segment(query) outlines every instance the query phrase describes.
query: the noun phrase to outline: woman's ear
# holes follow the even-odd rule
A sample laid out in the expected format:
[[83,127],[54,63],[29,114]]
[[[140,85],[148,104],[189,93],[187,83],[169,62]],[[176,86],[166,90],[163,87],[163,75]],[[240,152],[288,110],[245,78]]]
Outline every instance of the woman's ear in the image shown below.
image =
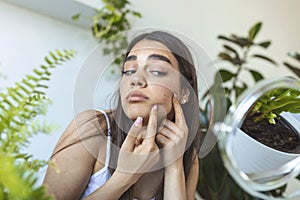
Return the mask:
[[183,104],[187,103],[189,101],[190,91],[188,88],[185,88],[181,90],[181,94],[180,103]]

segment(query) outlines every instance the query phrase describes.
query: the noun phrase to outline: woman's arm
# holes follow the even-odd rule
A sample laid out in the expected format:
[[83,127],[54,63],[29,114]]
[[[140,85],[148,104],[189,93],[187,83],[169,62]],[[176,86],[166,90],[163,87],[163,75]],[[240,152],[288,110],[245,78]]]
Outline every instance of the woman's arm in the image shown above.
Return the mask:
[[43,184],[46,188],[48,193],[54,195],[55,199],[79,199],[87,185],[90,177],[93,172],[95,162],[96,162],[100,149],[105,151],[105,146],[101,147],[101,143],[100,141],[102,136],[99,134],[104,134],[93,124],[96,120],[95,111],[86,111],[79,114],[70,124],[61,137],[56,146],[46,173]]
[[198,181],[198,174],[199,168],[198,157],[195,157],[194,161],[193,162],[188,176],[186,180],[185,182],[185,180],[184,169],[182,159],[178,159],[176,162],[165,168],[164,189],[164,197],[166,200],[185,199],[190,200],[194,200],[195,198],[195,194]]
[[[80,199],[85,190],[91,176],[94,171],[95,162],[100,158],[99,168],[101,169],[104,165],[106,146],[106,141],[103,136],[104,134],[99,126],[95,125],[99,123],[95,111],[86,111],[79,114],[71,123],[61,137],[54,150],[54,153],[50,160],[50,164],[48,167],[43,184],[46,187],[47,193],[52,194],[55,199],[73,200]],[[97,190],[97,196],[103,199],[116,199],[122,195],[134,181],[130,175],[130,174],[115,172],[113,176],[102,187]],[[93,199],[94,193],[87,198],[89,199]]]
[[[166,120],[163,127],[157,135],[156,137],[159,144],[163,146],[162,153],[163,151],[163,158],[165,167],[164,188],[164,199],[169,200],[176,200],[174,199],[182,200],[189,199],[194,199],[195,191],[197,183],[198,177],[198,162],[196,161],[193,162],[188,176],[186,180],[185,178],[183,160],[183,156],[186,142],[188,134],[188,128],[184,116],[182,109],[177,98],[175,96],[173,99],[173,105],[175,113],[175,123],[171,121]],[[193,151],[194,157],[197,151]]]
[[81,143],[77,143],[63,150],[55,155],[50,161],[52,164],[49,165],[47,170],[43,184],[46,186],[47,193],[54,195],[55,199],[79,199],[87,185],[90,177],[92,173],[95,160],[91,155],[85,148]]
[[[60,172],[56,174],[56,170],[51,166],[49,166],[44,182],[44,184],[47,188],[48,193],[55,195],[55,199],[62,199],[66,200],[68,199],[72,200],[79,199],[83,193],[87,185],[93,169],[94,159],[91,155],[85,148],[82,144],[76,144],[61,152],[51,161],[55,162]],[[86,199],[99,199],[99,197],[104,200],[118,199],[135,181],[131,179],[130,180],[131,174],[127,174],[116,171],[113,175],[103,186],[96,190],[97,191],[88,196]]]
[[158,148],[155,142],[155,135],[157,127],[157,108],[158,107],[154,106],[151,111],[147,128],[144,139],[137,146],[136,143],[137,137],[141,134],[143,130],[142,125],[142,118],[138,118],[132,126],[129,131],[124,142],[123,143],[120,150],[118,160],[118,165],[113,175],[108,182],[85,199],[97,199],[106,200],[117,199],[135,183],[143,174],[143,173],[148,171],[159,161],[159,157]]
[[165,168],[164,181],[164,199],[169,200],[183,200],[187,199],[185,178],[182,157],[173,163]]
[[[194,160],[193,161],[189,174],[186,181],[186,185],[187,199],[190,200],[195,200],[195,195],[198,182],[199,172],[199,160],[197,155],[194,156],[196,156]],[[196,155],[196,150],[194,152]]]
[[[56,167],[49,165],[43,184],[45,185],[48,193],[54,195],[55,199],[74,200],[81,197],[93,172],[95,163],[97,161],[98,155],[105,154],[106,144],[102,138],[103,134],[96,125],[98,121],[92,121],[95,116],[94,110],[92,114],[86,112],[81,114],[72,122],[63,135],[54,150],[54,155],[51,159],[51,162],[55,163]],[[155,132],[157,128],[157,113],[156,109],[152,109],[145,139],[137,146],[135,145],[137,137],[142,130],[142,120],[137,120],[131,128],[121,148],[118,159],[118,166],[111,178],[106,183],[91,194],[85,199],[99,199],[106,200],[117,199],[141,177],[142,173],[152,168],[159,160],[158,148],[155,142]],[[79,135],[80,142],[72,144],[72,141],[77,140]],[[56,172],[58,168],[59,173]]]

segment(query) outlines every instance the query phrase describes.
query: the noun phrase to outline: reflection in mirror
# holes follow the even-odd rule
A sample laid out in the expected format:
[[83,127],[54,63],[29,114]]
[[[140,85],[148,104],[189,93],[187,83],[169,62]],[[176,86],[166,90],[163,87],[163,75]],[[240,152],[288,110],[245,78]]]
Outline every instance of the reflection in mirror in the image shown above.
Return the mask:
[[273,80],[263,81],[244,94],[237,104],[230,108],[230,112],[226,117],[224,123],[217,123],[214,128],[215,132],[220,135],[219,145],[224,163],[228,171],[239,185],[246,191],[252,195],[264,199],[300,199],[300,182],[297,178],[300,172],[300,86],[299,81],[292,78],[284,78],[280,80]]

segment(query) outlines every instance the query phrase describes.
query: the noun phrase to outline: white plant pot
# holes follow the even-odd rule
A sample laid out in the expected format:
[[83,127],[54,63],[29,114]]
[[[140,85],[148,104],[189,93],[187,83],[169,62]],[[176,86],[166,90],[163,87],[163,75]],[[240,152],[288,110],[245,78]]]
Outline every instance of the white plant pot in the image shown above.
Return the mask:
[[[257,141],[249,136],[240,129],[237,129],[236,134],[232,135],[230,141],[225,145],[230,145],[225,148],[231,148],[232,152],[232,157],[236,164],[239,169],[245,173],[252,173],[263,172],[272,170],[277,169],[293,159],[297,158],[300,154],[290,153],[283,152],[269,147]],[[282,116],[294,127],[296,131],[300,134],[300,122],[292,114],[288,113],[283,113]]]

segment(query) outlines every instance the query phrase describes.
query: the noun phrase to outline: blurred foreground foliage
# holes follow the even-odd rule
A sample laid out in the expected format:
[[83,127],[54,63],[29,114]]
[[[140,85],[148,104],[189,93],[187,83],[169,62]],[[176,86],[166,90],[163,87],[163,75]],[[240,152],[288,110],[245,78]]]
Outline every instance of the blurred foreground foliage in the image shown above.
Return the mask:
[[36,185],[38,179],[36,175],[40,168],[49,163],[47,161],[36,159],[31,155],[25,152],[24,149],[29,143],[29,139],[33,136],[41,133],[46,134],[50,133],[53,127],[49,124],[41,120],[42,116],[46,114],[46,108],[50,101],[46,96],[45,91],[48,88],[47,83],[50,79],[52,73],[51,70],[71,59],[76,52],[72,50],[64,50],[62,51],[56,50],[44,58],[46,63],[33,70],[32,75],[27,75],[20,81],[14,84],[14,86],[5,88],[0,91],[0,161],[1,165],[0,172],[0,200],[12,200],[35,199],[42,200],[51,199],[51,197],[46,195],[44,187]]

